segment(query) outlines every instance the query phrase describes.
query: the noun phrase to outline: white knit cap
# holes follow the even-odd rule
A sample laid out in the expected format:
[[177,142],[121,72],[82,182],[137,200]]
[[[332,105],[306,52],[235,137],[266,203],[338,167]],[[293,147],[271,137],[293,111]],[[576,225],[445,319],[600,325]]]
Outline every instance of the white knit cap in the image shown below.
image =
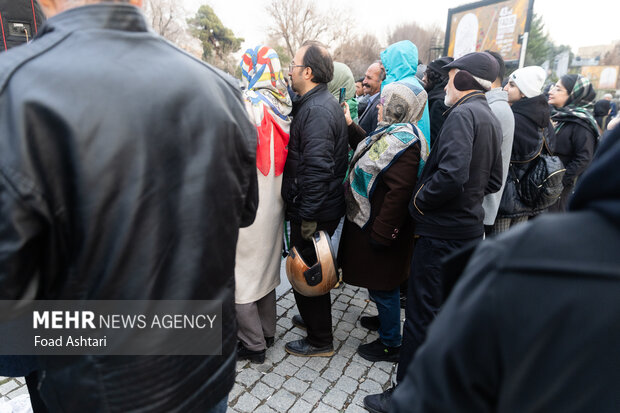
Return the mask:
[[541,66],[529,66],[517,70],[510,75],[510,79],[514,82],[524,96],[530,98],[541,94],[541,90],[544,84],[546,77],[546,72]]

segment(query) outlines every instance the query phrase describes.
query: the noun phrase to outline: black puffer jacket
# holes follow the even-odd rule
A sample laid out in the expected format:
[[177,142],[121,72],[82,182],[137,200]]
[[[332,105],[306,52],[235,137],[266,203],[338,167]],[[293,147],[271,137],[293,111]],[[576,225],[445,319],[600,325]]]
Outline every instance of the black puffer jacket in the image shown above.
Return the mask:
[[516,181],[521,180],[533,161],[543,149],[543,140],[541,134],[544,133],[546,145],[544,149],[547,153],[554,153],[556,142],[555,131],[550,121],[550,109],[544,94],[530,98],[522,98],[511,106],[515,120],[515,129],[513,145],[511,156],[511,161],[506,184],[499,207],[498,218],[514,218],[524,216],[535,216],[544,209],[533,209],[521,202],[516,186]]
[[40,391],[51,412],[206,412],[228,394],[234,384],[236,353],[236,322],[234,308],[234,266],[238,227],[252,224],[258,203],[255,160],[256,130],[248,119],[239,89],[223,73],[184,53],[149,30],[141,12],[131,5],[107,3],[74,8],[50,18],[31,44],[9,50],[0,57],[0,274],[0,300],[24,300],[30,287],[38,285],[37,298],[49,300],[218,300],[222,302],[222,352],[221,356],[127,357],[77,356],[44,358]]
[[286,205],[286,218],[294,222],[309,221],[328,221],[341,218],[345,211],[344,191],[343,182],[347,168],[348,152],[348,135],[344,112],[325,84],[320,84],[304,95],[296,103],[288,148],[288,154],[285,166],[281,193]]
[[431,146],[433,145],[445,121],[444,113],[450,108],[444,104],[446,93],[444,89],[447,83],[447,80],[435,86],[428,94],[428,101],[430,124]]
[[482,237],[484,230],[483,223],[484,213],[482,202],[485,195],[499,191],[502,185],[501,130],[498,120],[491,111],[483,92],[473,92],[460,99],[450,110],[439,136],[436,140],[418,182],[413,201],[409,208],[416,224],[416,234],[429,237],[444,239],[464,239]]

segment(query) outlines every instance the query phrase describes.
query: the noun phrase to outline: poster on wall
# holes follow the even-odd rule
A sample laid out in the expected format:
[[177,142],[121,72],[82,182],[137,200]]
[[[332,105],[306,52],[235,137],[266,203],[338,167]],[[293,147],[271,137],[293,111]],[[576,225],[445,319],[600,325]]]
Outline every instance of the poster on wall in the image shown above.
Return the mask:
[[521,54],[521,36],[529,30],[533,9],[533,0],[488,0],[460,6],[449,10],[448,15],[444,54],[458,58],[470,52],[490,50],[499,52],[506,62],[518,62]]
[[598,90],[612,90],[617,88],[620,70],[620,66],[585,66],[581,68],[581,74],[589,78],[594,88]]

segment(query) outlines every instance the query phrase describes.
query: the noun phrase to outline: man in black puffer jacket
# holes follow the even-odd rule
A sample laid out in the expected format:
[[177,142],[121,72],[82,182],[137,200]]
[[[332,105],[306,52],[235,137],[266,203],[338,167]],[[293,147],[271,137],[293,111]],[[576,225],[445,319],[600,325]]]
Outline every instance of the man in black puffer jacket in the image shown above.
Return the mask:
[[[327,88],[327,83],[333,79],[333,61],[327,50],[317,42],[307,42],[297,52],[289,68],[292,88],[300,97],[294,108],[287,159],[283,175],[282,196],[286,204],[286,216],[291,224],[291,247],[295,246],[302,253],[312,246],[311,237],[317,230],[324,230],[332,236],[345,212],[343,182],[347,168],[348,140],[347,128],[343,110]],[[333,354],[330,293],[317,297],[307,297],[295,292],[295,297],[300,315],[292,321],[299,326],[303,325],[307,328],[308,338],[287,343],[286,352],[301,356],[324,356]]]

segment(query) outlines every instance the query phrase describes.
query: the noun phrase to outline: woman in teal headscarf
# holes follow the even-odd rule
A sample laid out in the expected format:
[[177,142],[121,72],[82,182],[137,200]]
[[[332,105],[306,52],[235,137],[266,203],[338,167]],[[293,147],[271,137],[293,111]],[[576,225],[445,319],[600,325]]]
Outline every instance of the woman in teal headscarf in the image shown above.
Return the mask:
[[367,288],[377,305],[379,317],[362,317],[361,322],[367,329],[370,324],[378,325],[379,340],[358,346],[358,354],[371,361],[397,361],[401,342],[400,309],[400,285],[408,276],[409,265],[413,249],[414,227],[408,208],[418,176],[431,150],[428,141],[417,125],[427,101],[427,94],[422,87],[406,82],[395,82],[383,88],[380,99],[377,129],[366,138],[364,130],[354,123],[345,111],[349,132],[350,145],[356,149],[351,162],[350,170],[345,186],[347,212],[338,257],[345,282]]
[[[410,40],[403,40],[388,46],[381,54],[381,60],[386,72],[386,78],[382,84],[382,88],[396,81],[404,81],[423,88],[416,76],[418,65],[418,49]],[[423,134],[430,139],[430,121],[428,105],[425,105],[423,115],[421,119],[418,123],[418,127],[422,130]]]
[[348,104],[352,120],[357,123],[358,113],[358,103],[355,97],[355,81],[351,70],[346,64],[338,62],[334,62],[334,75],[333,80],[328,83],[328,90],[339,100],[340,89],[344,87],[346,89],[345,100]]

